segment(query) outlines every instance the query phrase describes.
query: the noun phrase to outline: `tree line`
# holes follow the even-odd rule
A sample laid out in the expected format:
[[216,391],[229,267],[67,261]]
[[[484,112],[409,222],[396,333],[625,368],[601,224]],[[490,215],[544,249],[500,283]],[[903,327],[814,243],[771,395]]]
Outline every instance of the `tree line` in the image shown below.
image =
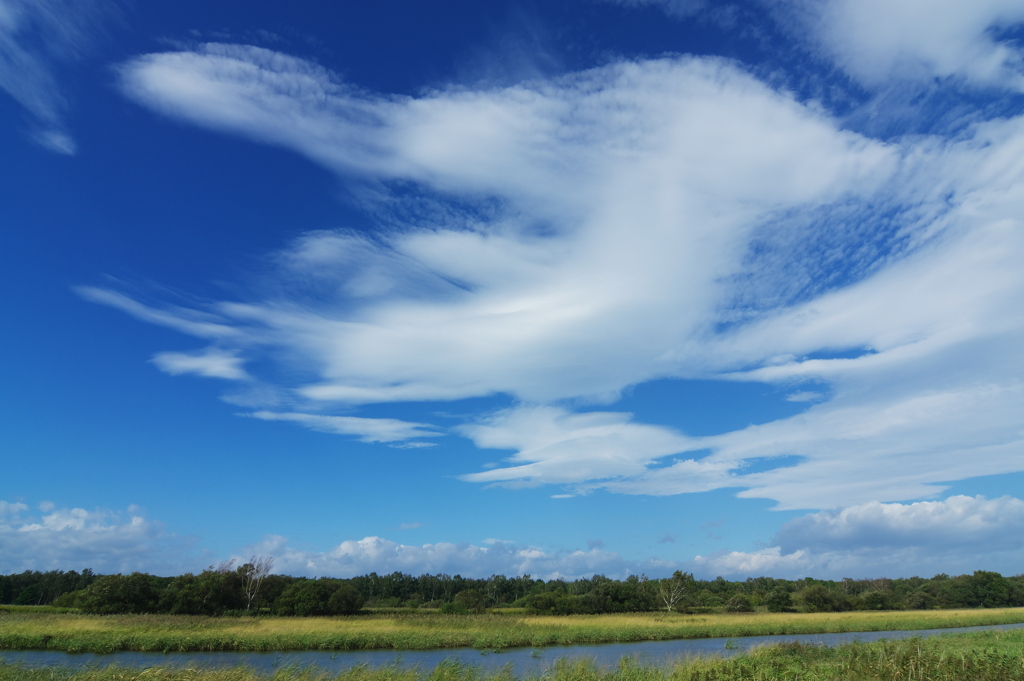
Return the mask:
[[524,608],[527,612],[553,614],[589,614],[622,612],[669,611],[692,613],[766,611],[833,612],[855,610],[896,610],[950,608],[1024,607],[1024,575],[1005,577],[995,572],[977,571],[970,575],[893,579],[791,580],[760,577],[739,581],[694,579],[693,574],[678,572],[666,579],[649,579],[642,575],[616,580],[599,575],[574,581],[533,579],[530,575],[514,576],[494,575],[484,580],[444,574],[415,576],[398,572],[386,575],[370,574],[348,579],[295,577],[272,573],[272,560],[256,557],[239,567],[227,562],[195,574],[164,577],[142,573],[99,575],[87,569],[82,571],[30,571],[0,577],[0,604],[59,606],[96,614],[155,613],[200,615],[269,614],[288,616],[322,616],[355,614],[366,608],[436,609],[443,613],[477,613],[502,607]]

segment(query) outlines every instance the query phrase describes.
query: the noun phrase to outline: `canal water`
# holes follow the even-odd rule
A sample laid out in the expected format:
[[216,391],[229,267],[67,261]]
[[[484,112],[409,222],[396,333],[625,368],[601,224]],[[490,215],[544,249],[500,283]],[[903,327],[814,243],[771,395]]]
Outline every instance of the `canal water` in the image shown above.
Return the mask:
[[357,665],[376,667],[390,665],[431,669],[445,660],[454,660],[487,670],[509,666],[514,674],[520,677],[542,673],[558,659],[588,659],[603,667],[614,667],[622,657],[632,657],[642,664],[660,664],[687,657],[713,655],[730,656],[761,646],[792,642],[834,646],[856,641],[865,642],[968,632],[1024,628],[1024,623],[999,625],[905,631],[858,632],[675,640],[494,650],[467,648],[398,651],[392,650],[255,652],[165,653],[120,652],[109,654],[80,653],[76,654],[51,651],[0,651],[0,661],[33,668],[55,666],[78,667],[102,667],[114,664],[127,667],[223,668],[244,665],[258,672],[270,673],[283,667],[316,667],[327,672],[339,672]]

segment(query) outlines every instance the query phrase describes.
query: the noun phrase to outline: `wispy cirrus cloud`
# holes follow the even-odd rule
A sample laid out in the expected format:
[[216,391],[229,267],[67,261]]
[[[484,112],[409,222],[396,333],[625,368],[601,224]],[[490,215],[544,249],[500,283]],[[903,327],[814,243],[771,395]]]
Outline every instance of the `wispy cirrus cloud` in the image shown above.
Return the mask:
[[[229,317],[236,334],[293,345],[320,363],[322,380],[296,387],[305,398],[349,403],[456,398],[503,392],[531,401],[610,396],[638,381],[678,373],[681,362],[670,354],[699,341],[729,291],[719,283],[742,270],[747,239],[760,221],[795,203],[827,203],[880,182],[892,172],[895,156],[884,146],[837,129],[822,116],[769,89],[725,61],[688,59],[624,63],[552,81],[481,92],[443,91],[419,99],[385,98],[353,91],[306,62],[256,48],[210,46],[201,52],[144,56],[122,68],[125,90],[131,97],[171,116],[289,146],[347,175],[387,181],[412,180],[424,190],[418,198],[442,205],[458,196],[471,204],[469,211],[452,205],[434,221],[371,237],[348,233],[310,233],[277,257],[280,281],[304,281],[328,295],[294,306],[286,290],[271,301],[215,304],[216,315]],[[108,303],[163,324],[179,312],[133,309],[113,297]],[[490,216],[477,211],[476,201],[497,201]],[[211,337],[206,325],[185,332]]]
[[34,135],[38,143],[54,152],[65,154],[75,154],[75,144],[64,123],[67,102],[55,72],[56,64],[81,57],[107,20],[118,11],[118,3],[112,0],[0,0],[0,88],[16,100],[35,120],[37,128]]
[[973,2],[910,0],[827,0],[823,2],[793,0],[771,3],[784,23],[794,25],[813,41],[814,46],[865,85],[875,88],[901,82],[954,78],[974,86],[1007,88],[1020,91],[1024,88],[1024,55],[1014,40],[1000,37],[1000,33],[1024,22],[1024,7],[1012,0],[978,0]]
[[[467,481],[500,484],[506,486],[532,486],[544,484],[568,484],[581,493],[600,486],[615,491],[626,491],[629,486],[652,474],[652,466],[668,455],[696,449],[695,440],[665,427],[632,422],[631,414],[612,412],[570,413],[560,408],[536,406],[507,409],[460,430],[479,447],[516,450],[516,454],[508,460],[511,465],[462,476]],[[730,485],[732,463],[709,464],[690,459],[674,464],[674,474],[659,466],[654,475],[673,487],[673,493],[704,491]],[[656,493],[652,488],[645,493]]]
[[219,350],[215,348],[209,348],[197,353],[164,352],[154,355],[151,361],[161,370],[173,375],[186,374],[193,374],[201,376],[234,380],[241,380],[250,378],[242,367],[243,360],[234,353]]
[[[954,137],[920,136],[885,143],[851,132],[827,113],[768,87],[730,61],[687,57],[632,61],[503,88],[434,90],[419,97],[384,96],[359,90],[310,62],[259,48],[210,44],[194,51],[146,55],[121,66],[121,85],[128,97],[166,116],[296,150],[365,189],[361,196],[383,216],[379,233],[310,232],[276,254],[261,296],[186,309],[140,303],[119,292],[86,287],[85,296],[212,343],[195,357],[228,355],[240,363],[255,352],[282,364],[297,362],[306,381],[279,387],[307,426],[327,428],[324,413],[337,406],[508,394],[518,403],[461,430],[480,446],[514,450],[508,465],[465,476],[469,480],[507,485],[556,484],[575,494],[599,488],[629,494],[673,494],[727,487],[743,488],[741,495],[775,499],[781,508],[823,508],[933,496],[951,479],[1021,470],[1020,345],[1024,338],[1021,218],[1024,201],[1024,118],[977,122]],[[612,401],[629,385],[663,377],[765,382],[822,398],[797,417],[698,439],[609,411],[571,414],[566,401]],[[783,457],[792,464],[766,471],[749,464]],[[366,437],[358,428],[339,426],[333,431]]]
[[[974,87],[999,87],[1019,91],[1024,87],[1024,54],[1010,32],[1024,23],[1024,10],[1016,0],[977,0],[973,2],[914,0],[761,0],[752,4],[769,12],[783,32],[838,66],[864,86],[874,89],[906,86],[910,84],[930,85],[933,79],[952,79]],[[607,0],[626,7],[657,6],[670,16],[681,18],[722,15],[722,5],[701,0]]]
[[[390,443],[425,437],[437,437],[443,435],[428,424],[417,423],[385,418],[373,418],[296,413],[287,413],[264,411],[247,414],[254,418],[269,421],[283,421],[297,423],[318,431],[346,435],[356,436],[360,441],[369,443],[378,442]],[[421,447],[430,447],[432,443],[405,443]]]

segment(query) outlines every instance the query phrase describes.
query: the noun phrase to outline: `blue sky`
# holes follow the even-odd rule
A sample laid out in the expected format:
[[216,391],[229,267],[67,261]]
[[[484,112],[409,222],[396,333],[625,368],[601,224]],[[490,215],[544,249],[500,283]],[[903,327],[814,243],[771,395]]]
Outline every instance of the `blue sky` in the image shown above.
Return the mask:
[[0,572],[55,568],[180,573],[234,557],[270,555],[281,573],[342,576],[388,571],[559,576],[694,573],[702,577],[891,577],[992,569],[1016,575],[1024,555],[1024,268],[1024,5],[1007,0],[847,0],[459,2],[271,3],[0,0],[0,183],[2,314]]

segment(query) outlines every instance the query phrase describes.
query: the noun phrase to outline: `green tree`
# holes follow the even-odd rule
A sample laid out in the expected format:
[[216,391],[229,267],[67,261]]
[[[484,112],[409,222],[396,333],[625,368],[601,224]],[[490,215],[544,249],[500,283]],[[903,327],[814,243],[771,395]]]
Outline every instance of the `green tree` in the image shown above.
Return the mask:
[[187,573],[175,578],[161,594],[159,610],[173,614],[210,615],[220,615],[229,610],[242,610],[246,602],[242,583],[243,575],[230,570],[230,564],[222,564],[218,569],[210,568],[197,575]]
[[13,601],[13,605],[37,605],[41,603],[42,597],[42,590],[39,584],[34,583],[29,585],[25,588],[21,589],[17,596]]
[[98,614],[146,613],[156,611],[158,592],[151,575],[135,572],[128,575],[117,574],[101,577],[85,589],[80,602],[83,612]]
[[780,586],[776,586],[765,596],[762,602],[767,608],[769,612],[784,612],[792,609],[792,595],[788,590]]
[[743,594],[736,594],[731,597],[726,606],[727,611],[732,612],[752,612],[753,608],[748,597]]
[[831,612],[849,610],[849,603],[844,594],[835,593],[819,583],[806,587],[799,592],[798,596],[807,612]]
[[352,585],[346,583],[340,585],[330,596],[327,603],[327,608],[330,614],[343,615],[356,614],[363,606],[364,600]]
[[475,613],[481,613],[485,612],[486,596],[480,589],[467,589],[458,593],[454,599],[454,603],[463,605],[467,611]]
[[332,614],[329,602],[333,594],[339,587],[338,580],[325,579],[305,580],[297,581],[287,587],[275,603],[274,609],[276,614],[302,616],[324,616]]

